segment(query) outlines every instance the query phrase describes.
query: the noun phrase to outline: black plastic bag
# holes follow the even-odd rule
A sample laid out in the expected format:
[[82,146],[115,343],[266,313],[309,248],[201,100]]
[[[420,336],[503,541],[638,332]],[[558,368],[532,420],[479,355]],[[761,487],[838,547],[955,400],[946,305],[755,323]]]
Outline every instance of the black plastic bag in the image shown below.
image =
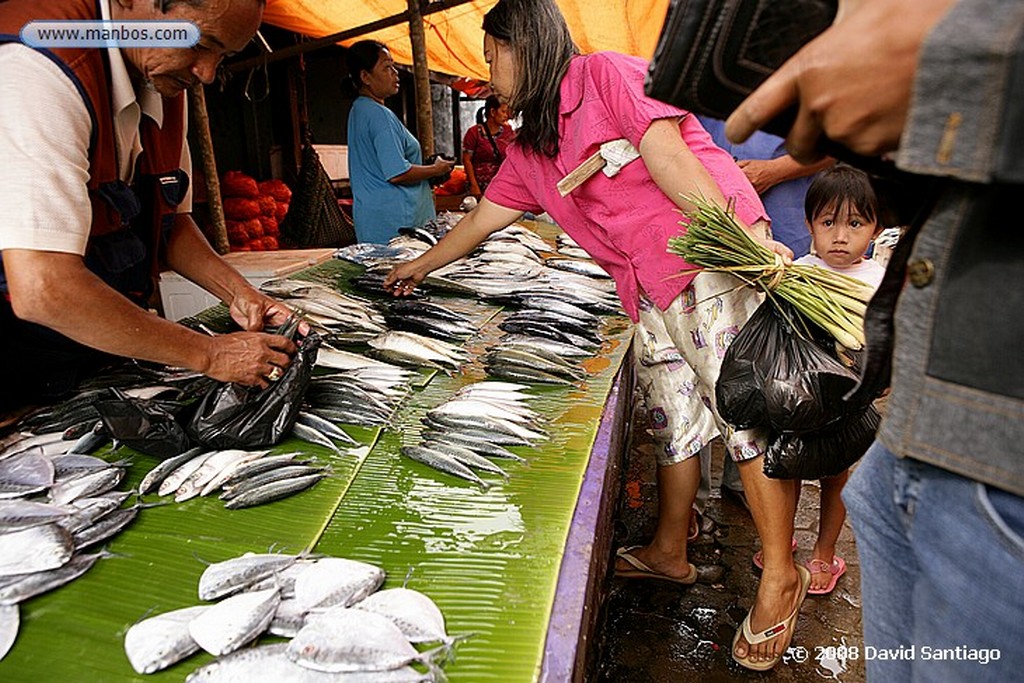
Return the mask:
[[763,461],[763,469],[766,476],[777,479],[817,479],[839,475],[850,467],[864,455],[874,440],[880,421],[880,414],[870,405],[859,412],[845,417],[821,430],[799,434],[791,433],[779,433],[770,443]]
[[311,334],[298,342],[299,349],[282,378],[265,389],[244,386],[232,383],[220,383],[202,398],[188,423],[188,432],[196,441],[210,448],[227,449],[232,448],[247,449],[273,446],[291,431],[303,402],[322,339],[319,335]]
[[[845,403],[844,395],[857,384],[857,374],[838,361],[822,338],[824,333],[805,320],[791,306],[764,301],[743,327],[725,354],[716,386],[716,402],[721,417],[738,429],[768,427],[779,432],[804,432],[818,430],[852,413],[859,413],[864,406]],[[799,331],[794,329],[790,321],[801,326]]]
[[115,390],[118,399],[96,401],[94,405],[106,429],[112,438],[137,451],[163,459],[175,456],[187,450],[190,444],[188,436],[170,407],[156,401],[131,398]]

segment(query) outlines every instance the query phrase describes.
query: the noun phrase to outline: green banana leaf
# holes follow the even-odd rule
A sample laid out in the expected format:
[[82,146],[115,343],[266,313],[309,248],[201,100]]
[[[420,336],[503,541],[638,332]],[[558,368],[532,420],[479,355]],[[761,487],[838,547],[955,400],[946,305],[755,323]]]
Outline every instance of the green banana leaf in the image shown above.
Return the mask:
[[[79,580],[21,604],[21,629],[13,648],[0,663],[0,681],[103,682],[180,680],[213,658],[202,651],[163,671],[145,677],[134,672],[123,652],[125,630],[146,616],[201,603],[197,595],[198,578],[207,564],[250,552],[323,553],[376,563],[387,571],[386,588],[406,585],[433,597],[445,615],[450,634],[467,636],[444,669],[452,681],[533,681],[538,675],[563,547],[604,404],[631,340],[631,328],[623,318],[610,318],[603,332],[608,341],[588,364],[589,376],[579,387],[534,387],[530,404],[547,418],[548,440],[531,448],[513,447],[528,463],[501,462],[510,479],[484,474],[493,485],[487,491],[402,457],[400,446],[417,442],[422,413],[448,398],[459,386],[485,378],[478,364],[452,376],[425,372],[385,430],[345,427],[368,448],[344,456],[291,438],[275,447],[274,452],[305,451],[330,467],[332,475],[305,492],[259,507],[228,511],[217,498],[201,498],[179,503],[148,494],[137,520],[105,547],[105,556]],[[488,325],[469,345],[477,353],[497,338],[496,308],[464,301]],[[331,262],[298,275],[329,282],[345,289],[344,276],[351,265]],[[136,484],[159,461],[136,453],[122,489]],[[224,310],[209,313],[223,324]],[[123,449],[109,459],[126,457]]]

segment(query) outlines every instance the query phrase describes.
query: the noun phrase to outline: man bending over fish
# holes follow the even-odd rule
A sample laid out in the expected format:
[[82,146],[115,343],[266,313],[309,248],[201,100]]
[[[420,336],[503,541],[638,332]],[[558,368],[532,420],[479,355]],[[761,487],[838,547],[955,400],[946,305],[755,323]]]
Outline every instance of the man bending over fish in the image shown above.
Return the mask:
[[[186,88],[212,82],[221,59],[244,48],[261,22],[263,0],[10,0],[0,3],[0,203],[4,214],[0,229],[0,408],[54,398],[74,390],[80,379],[118,355],[192,369],[219,380],[264,387],[282,374],[296,348],[286,337],[263,333],[264,326],[284,323],[291,311],[259,292],[212,250],[191,217],[190,160],[186,138]],[[92,21],[190,21],[199,29],[199,42],[192,47],[33,48],[21,42],[22,27],[37,20]],[[223,300],[243,332],[208,337],[146,311],[159,268],[170,268]]]

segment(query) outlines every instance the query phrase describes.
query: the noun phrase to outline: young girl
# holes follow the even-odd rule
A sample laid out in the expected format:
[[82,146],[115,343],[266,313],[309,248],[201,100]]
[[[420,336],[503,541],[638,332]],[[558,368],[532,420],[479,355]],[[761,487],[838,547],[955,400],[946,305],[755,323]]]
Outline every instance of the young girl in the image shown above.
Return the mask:
[[[819,266],[856,278],[877,289],[886,270],[875,261],[864,257],[872,242],[882,231],[880,203],[867,175],[862,171],[843,163],[821,172],[810,186],[805,198],[805,216],[812,239],[812,253],[797,259],[796,263]],[[812,558],[805,563],[812,575],[808,594],[821,595],[831,593],[846,570],[845,560],[835,555],[835,546],[846,516],[841,494],[849,473],[845,472],[836,476],[820,480],[820,510],[818,536],[812,552]]]

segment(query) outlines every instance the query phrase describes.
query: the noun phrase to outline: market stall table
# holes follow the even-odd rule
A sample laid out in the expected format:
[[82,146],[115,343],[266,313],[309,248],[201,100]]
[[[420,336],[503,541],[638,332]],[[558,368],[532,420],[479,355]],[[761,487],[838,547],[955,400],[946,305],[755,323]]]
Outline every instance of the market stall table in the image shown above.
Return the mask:
[[[508,464],[509,481],[495,480],[487,491],[400,456],[399,448],[417,442],[421,416],[463,385],[486,378],[476,362],[452,375],[425,373],[384,429],[346,428],[367,447],[343,456],[295,439],[285,440],[274,451],[304,450],[330,466],[332,475],[304,493],[259,507],[228,511],[217,498],[198,498],[178,504],[150,495],[137,521],[108,545],[108,555],[79,580],[21,605],[21,629],[14,647],[0,665],[0,681],[68,680],[98,682],[180,680],[213,657],[201,652],[162,672],[145,676],[133,672],[122,649],[125,630],[143,617],[201,603],[196,594],[197,579],[207,564],[250,552],[313,552],[346,557],[379,565],[387,571],[386,588],[406,585],[427,594],[442,608],[451,635],[468,635],[444,669],[452,681],[519,681],[583,679],[587,643],[610,554],[610,509],[632,393],[628,356],[632,332],[625,317],[609,317],[602,324],[605,341],[596,356],[583,362],[589,376],[576,387],[535,385],[529,404],[545,416],[549,440],[530,448],[513,448],[528,462]],[[484,323],[480,334],[466,344],[477,356],[499,336],[500,309],[464,299],[448,302]],[[354,266],[334,260],[292,276],[345,286]],[[127,478],[135,485],[158,460],[136,453]],[[124,449],[108,458],[126,458]]]

